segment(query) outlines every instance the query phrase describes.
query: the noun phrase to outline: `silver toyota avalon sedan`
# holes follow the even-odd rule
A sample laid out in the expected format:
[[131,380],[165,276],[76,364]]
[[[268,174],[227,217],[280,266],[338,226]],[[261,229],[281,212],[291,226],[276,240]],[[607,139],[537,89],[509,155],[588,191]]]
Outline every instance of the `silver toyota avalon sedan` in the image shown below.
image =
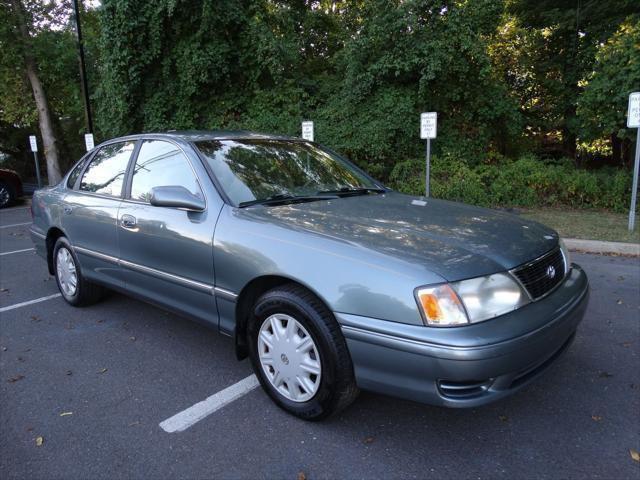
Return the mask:
[[85,155],[57,186],[38,190],[33,196],[31,237],[68,303],[78,307],[97,302],[108,288],[148,301],[208,325],[234,340],[238,359],[249,357],[261,384],[278,406],[306,420],[320,419],[349,405],[363,389],[436,405],[472,408],[515,392],[550,366],[569,347],[588,304],[588,280],[582,269],[569,261],[569,254],[554,230],[509,214],[442,200],[407,196],[388,189],[341,156],[317,144],[300,139],[243,132],[208,131],[134,135],[106,141]]

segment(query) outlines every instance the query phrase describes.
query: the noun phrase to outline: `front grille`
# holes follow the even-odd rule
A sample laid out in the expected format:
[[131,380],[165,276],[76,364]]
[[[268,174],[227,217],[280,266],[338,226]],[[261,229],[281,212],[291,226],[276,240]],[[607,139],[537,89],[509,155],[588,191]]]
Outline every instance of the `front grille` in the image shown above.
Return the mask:
[[549,292],[554,288],[564,279],[566,272],[565,260],[560,248],[558,248],[533,261],[519,267],[513,270],[513,274],[517,277],[529,294],[534,300],[543,296]]

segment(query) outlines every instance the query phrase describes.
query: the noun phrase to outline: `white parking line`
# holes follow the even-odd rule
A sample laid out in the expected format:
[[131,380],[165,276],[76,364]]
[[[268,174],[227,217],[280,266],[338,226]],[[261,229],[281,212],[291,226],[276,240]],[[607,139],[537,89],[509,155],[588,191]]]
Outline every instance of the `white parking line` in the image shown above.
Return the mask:
[[31,251],[35,250],[35,248],[26,248],[28,249],[24,249],[13,251],[0,253],[0,256],[8,255],[18,253],[24,252]]
[[33,304],[38,303],[55,298],[62,296],[59,292],[58,294],[50,295],[51,296],[42,297],[32,300],[12,305],[0,308],[0,313],[19,308],[25,306]]
[[9,228],[21,226],[30,225],[33,223],[31,222],[28,222],[24,223],[19,223],[15,224],[5,225],[0,226],[0,229],[5,228]]
[[19,207],[15,207],[5,208],[1,210],[0,209],[0,213],[4,213],[4,212],[16,210],[23,209],[28,209],[31,207],[29,206],[17,206]]
[[245,395],[254,389],[260,384],[255,374],[250,376],[194,405],[162,422],[158,425],[165,431],[170,433],[183,431],[228,404]]

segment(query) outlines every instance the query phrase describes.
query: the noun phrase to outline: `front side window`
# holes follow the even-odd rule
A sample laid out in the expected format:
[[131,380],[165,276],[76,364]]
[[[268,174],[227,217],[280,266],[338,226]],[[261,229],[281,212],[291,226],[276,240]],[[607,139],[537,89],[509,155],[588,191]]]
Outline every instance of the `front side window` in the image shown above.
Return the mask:
[[281,140],[264,140],[212,140],[197,142],[197,147],[203,155],[230,200],[237,205],[278,195],[313,195],[323,192],[350,189],[374,188],[378,187],[372,180],[338,156],[311,143]]
[[122,187],[128,163],[135,146],[135,142],[131,141],[110,144],[103,147],[96,153],[91,162],[85,171],[80,183],[79,190],[115,197],[119,197],[122,192]]
[[168,186],[182,186],[194,195],[203,198],[203,196],[193,171],[188,160],[180,149],[172,143],[159,140],[148,140],[143,143],[137,158],[133,173],[131,188],[131,199],[149,203],[153,187]]

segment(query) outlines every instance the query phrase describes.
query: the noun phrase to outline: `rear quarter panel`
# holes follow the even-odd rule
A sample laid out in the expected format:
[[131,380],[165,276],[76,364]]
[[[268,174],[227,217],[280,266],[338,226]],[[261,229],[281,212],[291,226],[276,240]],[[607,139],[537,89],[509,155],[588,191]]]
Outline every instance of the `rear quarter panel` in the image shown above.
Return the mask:
[[62,216],[65,193],[64,189],[57,187],[51,187],[38,190],[34,192],[32,200],[32,211],[33,221],[32,230],[41,234],[46,235],[50,228],[55,227],[62,229]]

